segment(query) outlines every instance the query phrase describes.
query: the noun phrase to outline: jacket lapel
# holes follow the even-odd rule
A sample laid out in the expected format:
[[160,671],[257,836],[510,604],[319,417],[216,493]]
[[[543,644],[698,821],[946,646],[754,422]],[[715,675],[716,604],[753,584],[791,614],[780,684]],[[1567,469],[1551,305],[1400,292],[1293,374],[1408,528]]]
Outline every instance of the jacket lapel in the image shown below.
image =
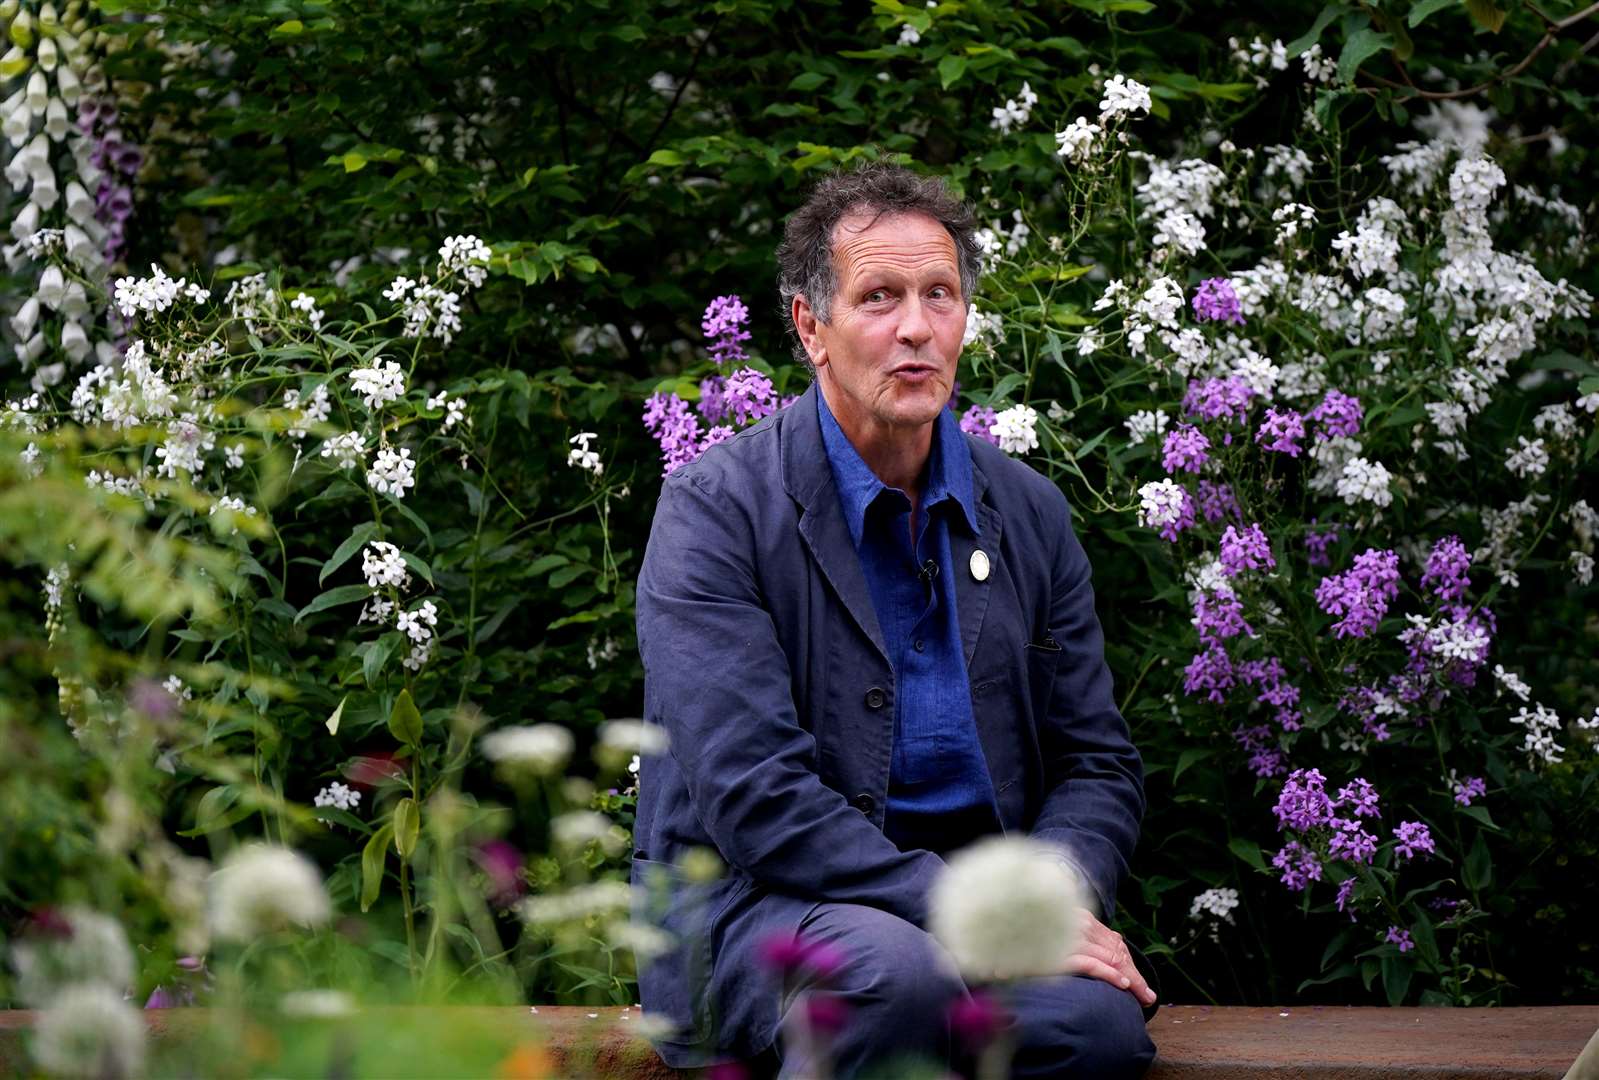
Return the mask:
[[[989,480],[973,454],[973,501],[977,513],[978,535],[974,537],[962,529],[951,530],[951,570],[956,580],[956,604],[961,633],[964,658],[969,670],[999,569],[1003,518],[985,497]],[[973,554],[980,550],[986,556],[988,572],[984,581],[978,581],[972,569]]]
[[781,451],[784,487],[803,507],[798,529],[820,569],[854,621],[868,637],[884,660],[888,660],[885,644],[858,555],[846,525],[820,429],[816,397],[819,392],[814,382],[781,417]]

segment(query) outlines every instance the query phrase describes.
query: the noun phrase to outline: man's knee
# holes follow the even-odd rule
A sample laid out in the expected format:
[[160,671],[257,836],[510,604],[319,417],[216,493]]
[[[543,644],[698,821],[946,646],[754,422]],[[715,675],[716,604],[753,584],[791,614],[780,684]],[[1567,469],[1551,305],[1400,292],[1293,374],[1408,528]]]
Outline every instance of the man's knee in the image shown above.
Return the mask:
[[1024,1077],[1069,1076],[1116,1078],[1141,1078],[1152,1061],[1156,1050],[1147,1032],[1140,1005],[1132,994],[1101,980],[1082,976],[1067,976],[1039,981],[1018,989],[1015,1001],[1019,1029],[1015,1075]]
[[925,931],[903,919],[876,908],[846,904],[822,904],[802,930],[803,935],[830,942],[843,953],[844,962],[833,989],[849,998],[854,1007],[897,1013],[906,1012],[942,1021],[950,1001],[964,989],[959,973],[947,952]]

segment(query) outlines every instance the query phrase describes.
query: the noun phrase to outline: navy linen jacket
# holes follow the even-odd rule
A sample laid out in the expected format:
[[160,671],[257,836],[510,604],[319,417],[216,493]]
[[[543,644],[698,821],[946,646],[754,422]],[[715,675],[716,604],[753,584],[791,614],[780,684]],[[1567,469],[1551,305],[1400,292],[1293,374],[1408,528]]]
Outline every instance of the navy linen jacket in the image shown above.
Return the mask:
[[[817,901],[864,903],[925,926],[928,892],[944,863],[931,851],[898,849],[883,833],[892,750],[894,678],[822,440],[814,384],[794,404],[677,470],[664,480],[637,588],[637,631],[645,672],[645,719],[668,731],[670,752],[642,761],[633,866],[639,917],[665,927],[680,943],[641,970],[641,1003],[680,1029],[656,1045],[670,1066],[686,1067],[722,1054],[754,1055],[771,1043],[777,1023],[775,994],[758,992],[754,950],[772,928],[795,925]],[[979,737],[1005,831],[1031,835],[1065,848],[1086,878],[1107,923],[1136,842],[1144,805],[1141,761],[1115,704],[1085,556],[1062,492],[1035,469],[970,436],[980,536],[951,535],[959,623]],[[711,884],[690,882],[675,864],[696,846],[715,849],[727,867]],[[992,568],[983,582],[967,569],[979,547]]]

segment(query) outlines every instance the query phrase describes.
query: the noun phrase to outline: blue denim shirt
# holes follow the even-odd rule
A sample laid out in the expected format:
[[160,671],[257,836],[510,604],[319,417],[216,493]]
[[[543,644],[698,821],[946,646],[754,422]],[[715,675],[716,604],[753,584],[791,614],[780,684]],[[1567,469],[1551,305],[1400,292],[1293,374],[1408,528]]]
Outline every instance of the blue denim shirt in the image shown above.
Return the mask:
[[847,525],[859,557],[895,677],[893,749],[884,832],[900,847],[947,851],[997,827],[993,789],[977,734],[956,606],[955,574],[970,571],[951,564],[950,528],[979,532],[973,501],[973,470],[970,451],[953,412],[944,409],[937,420],[926,470],[913,551],[910,526],[911,501],[903,490],[887,487],[861,458],[818,392],[818,409],[822,436]]

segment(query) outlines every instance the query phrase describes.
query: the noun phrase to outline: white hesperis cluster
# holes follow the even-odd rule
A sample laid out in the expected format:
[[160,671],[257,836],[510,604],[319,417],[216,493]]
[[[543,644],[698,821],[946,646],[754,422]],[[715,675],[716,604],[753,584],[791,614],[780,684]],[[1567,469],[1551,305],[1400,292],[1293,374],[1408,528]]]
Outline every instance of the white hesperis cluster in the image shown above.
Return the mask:
[[404,372],[397,361],[374,357],[370,364],[352,369],[349,374],[352,389],[361,399],[368,409],[377,410],[403,397],[406,391]]

